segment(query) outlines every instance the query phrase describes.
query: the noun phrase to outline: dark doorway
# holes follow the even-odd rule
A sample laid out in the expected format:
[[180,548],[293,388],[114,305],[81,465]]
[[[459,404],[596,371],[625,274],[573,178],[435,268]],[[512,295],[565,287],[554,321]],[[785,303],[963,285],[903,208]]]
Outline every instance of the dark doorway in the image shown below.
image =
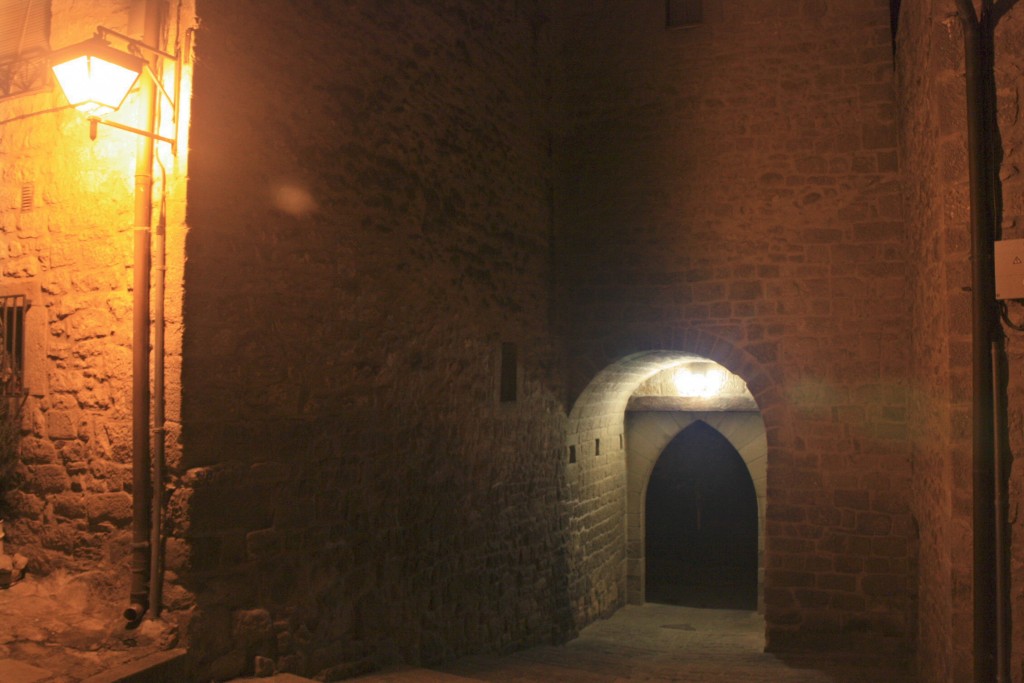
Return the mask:
[[719,609],[757,609],[757,501],[752,479],[744,461],[729,441],[707,423],[696,421],[678,434],[664,449],[651,474],[645,502],[646,550],[646,601],[651,602]]

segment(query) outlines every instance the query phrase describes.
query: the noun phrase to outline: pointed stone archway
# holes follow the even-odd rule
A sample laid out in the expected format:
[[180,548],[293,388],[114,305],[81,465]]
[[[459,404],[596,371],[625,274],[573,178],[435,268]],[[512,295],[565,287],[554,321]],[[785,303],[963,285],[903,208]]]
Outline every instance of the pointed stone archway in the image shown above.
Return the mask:
[[[752,481],[756,499],[757,519],[757,606],[763,606],[764,540],[767,487],[767,433],[757,404],[742,377],[709,360],[691,358],[656,374],[636,388],[627,404],[626,437],[627,499],[626,503],[628,602],[641,605],[646,599],[645,501],[652,472],[658,459],[677,436],[698,423],[705,423],[732,445],[744,463]],[[681,397],[672,381],[678,372],[693,367],[725,376],[722,385],[713,395]]]
[[[647,476],[645,487],[630,486],[627,506],[632,516],[640,515],[642,555],[634,565],[643,566],[643,575],[630,579],[643,586],[643,596],[631,596],[631,602],[654,602],[723,609],[755,609],[759,604],[763,566],[764,470],[766,450],[763,431],[757,413],[711,413],[699,416],[689,413],[645,414],[627,416],[630,480]],[[658,448],[659,435],[672,432],[677,425],[684,425],[650,461],[647,456]],[[707,416],[733,436],[731,440],[704,420]],[[732,442],[740,442],[742,453]]]
[[[569,592],[574,622],[580,627],[602,616],[608,616],[624,604],[644,602],[643,494],[654,460],[668,442],[687,425],[700,418],[722,433],[744,457],[758,492],[759,541],[758,583],[763,585],[767,462],[782,418],[773,376],[746,352],[711,335],[692,330],[671,340],[668,348],[624,354],[614,361],[587,356],[578,358],[577,367],[601,368],[581,387],[568,418],[565,456],[568,462],[560,494],[567,511],[567,531],[573,540],[569,553]],[[743,403],[681,399],[678,395],[655,398],[654,410],[636,410],[636,390],[681,366],[707,363],[726,369],[742,389]],[[673,427],[661,427],[660,445],[647,456],[642,444],[651,438],[639,438],[635,429],[627,439],[627,416],[645,412],[670,414],[683,421]]]

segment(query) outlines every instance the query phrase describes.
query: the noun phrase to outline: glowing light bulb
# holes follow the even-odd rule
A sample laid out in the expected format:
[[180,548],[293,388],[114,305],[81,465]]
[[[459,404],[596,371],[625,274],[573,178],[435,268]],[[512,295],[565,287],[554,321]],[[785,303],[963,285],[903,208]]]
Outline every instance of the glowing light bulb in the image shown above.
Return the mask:
[[725,373],[721,370],[712,368],[701,372],[696,372],[688,368],[679,370],[674,376],[674,381],[678,394],[683,397],[697,397],[706,398],[714,396],[720,393],[725,383]]

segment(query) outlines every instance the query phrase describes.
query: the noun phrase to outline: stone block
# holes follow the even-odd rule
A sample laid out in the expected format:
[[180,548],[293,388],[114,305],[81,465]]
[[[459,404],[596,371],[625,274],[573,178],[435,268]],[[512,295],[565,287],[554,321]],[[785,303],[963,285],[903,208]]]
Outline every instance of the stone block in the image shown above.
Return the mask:
[[218,657],[209,664],[204,673],[206,677],[212,680],[227,680],[237,678],[246,672],[247,659],[243,651],[238,650],[234,650]]
[[21,440],[20,450],[22,461],[27,464],[52,464],[57,463],[58,457],[57,451],[52,441],[34,437],[26,437]]
[[857,590],[857,581],[855,576],[844,574],[819,574],[817,578],[817,587],[824,590],[845,592],[852,593]]
[[865,490],[837,490],[834,494],[834,502],[837,507],[866,511],[870,509],[870,493]]
[[246,536],[246,542],[247,556],[251,559],[266,559],[279,555],[283,549],[283,545],[281,541],[281,532],[274,529],[263,529],[249,532]]
[[97,525],[107,522],[120,526],[130,521],[132,517],[132,495],[120,491],[119,493],[103,493],[87,495],[85,499],[85,506],[88,519],[91,525]]
[[54,513],[60,516],[72,519],[84,519],[87,515],[84,495],[81,494],[67,492],[51,497]]
[[78,424],[79,416],[77,411],[52,410],[46,413],[46,434],[50,439],[59,440],[67,440],[76,439],[78,435]]
[[904,590],[906,579],[901,575],[874,575],[861,577],[861,585],[864,592],[867,596],[876,597],[893,596],[901,594]]
[[270,527],[273,520],[272,510],[275,504],[274,488],[268,485],[262,486],[253,486],[249,487],[233,486],[224,487],[216,486],[198,486],[190,497],[191,508],[188,512],[190,526],[194,532],[202,532],[229,529],[260,529]]
[[246,651],[251,651],[256,647],[265,647],[272,641],[276,641],[272,626],[272,620],[268,611],[264,609],[254,609],[250,610],[240,610],[233,613],[232,618],[232,636],[236,646]]
[[60,524],[58,525],[47,525],[38,532],[37,541],[46,549],[59,551],[65,554],[70,554],[75,548],[76,544],[80,539],[80,533],[66,524]]
[[856,529],[858,533],[877,536],[882,536],[887,535],[891,532],[892,524],[892,518],[888,515],[875,513],[863,512],[857,515]]
[[69,490],[71,486],[71,480],[66,470],[62,465],[52,464],[33,466],[29,468],[29,486],[32,491],[46,494],[63,492]]
[[873,539],[872,546],[874,554],[881,557],[892,558],[900,558],[907,557],[910,551],[911,545],[909,539],[905,536],[887,538],[886,537]]

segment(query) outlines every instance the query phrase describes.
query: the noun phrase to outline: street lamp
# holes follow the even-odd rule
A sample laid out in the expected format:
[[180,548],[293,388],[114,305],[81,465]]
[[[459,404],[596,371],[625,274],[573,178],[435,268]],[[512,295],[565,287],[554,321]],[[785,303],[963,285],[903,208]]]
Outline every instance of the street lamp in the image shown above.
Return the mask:
[[[99,123],[171,144],[172,153],[176,153],[178,106],[177,100],[180,82],[180,55],[170,54],[131,37],[101,26],[93,37],[85,41],[52,52],[50,57],[51,69],[61,89],[72,106],[90,117],[90,138],[96,138]],[[173,137],[161,136],[154,131],[129,126],[102,118],[120,108],[128,94],[144,74],[171,104],[175,133]],[[141,54],[143,50],[175,62],[175,95],[169,94]],[[106,40],[107,36],[117,37],[128,45],[129,52],[116,49]]]
[[709,398],[719,395],[725,384],[726,376],[723,370],[713,366],[696,369],[691,365],[676,372],[673,378],[678,394],[683,397],[696,398]]
[[145,63],[142,58],[113,48],[101,36],[97,35],[87,41],[61,49],[51,54],[51,68],[70,105],[91,116],[101,116],[119,109],[128,93],[139,79]]
[[[132,345],[132,429],[133,477],[132,570],[130,604],[123,614],[130,623],[138,623],[150,608],[155,616],[160,611],[162,586],[161,523],[165,426],[163,386],[165,233],[162,225],[157,225],[155,249],[152,243],[152,179],[155,141],[167,142],[176,155],[182,70],[181,53],[170,54],[152,46],[160,39],[159,5],[152,0],[139,0],[145,7],[143,41],[100,26],[91,39],[51,53],[51,68],[70,104],[90,117],[90,137],[95,140],[99,123],[142,136],[137,146],[134,198]],[[119,108],[138,83],[138,117],[141,129],[101,118]],[[168,93],[142,53],[175,62],[174,96]],[[171,138],[156,134],[157,90],[171,104],[174,131]],[[150,394],[149,353],[151,321],[153,325],[153,390]],[[150,319],[151,268],[156,271],[153,314],[155,321]],[[128,52],[113,48],[106,38],[113,37],[127,45]],[[150,447],[150,401],[153,397],[153,448]]]

